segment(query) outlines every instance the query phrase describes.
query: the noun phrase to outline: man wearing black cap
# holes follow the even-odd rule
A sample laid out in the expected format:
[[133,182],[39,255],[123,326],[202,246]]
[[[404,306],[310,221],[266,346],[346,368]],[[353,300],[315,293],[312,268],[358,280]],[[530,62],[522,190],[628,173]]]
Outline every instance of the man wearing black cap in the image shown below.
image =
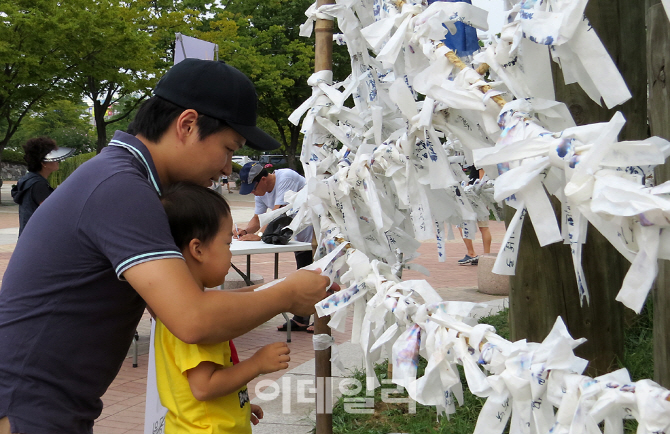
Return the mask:
[[[326,296],[327,279],[314,272],[297,271],[283,282],[261,292],[202,292],[190,274],[173,239],[159,197],[163,188],[181,180],[207,185],[232,171],[231,160],[234,151],[246,144],[260,150],[275,149],[279,144],[255,126],[257,97],[252,82],[240,72],[222,62],[187,59],[174,66],[157,85],[154,96],[139,109],[129,133],[117,132],[109,145],[97,156],[79,168],[37,209],[18,242],[3,279],[0,300],[0,433],[89,433],[103,406],[100,399],[120,369],[146,304],[175,336],[187,343],[220,342],[237,337],[285,310],[304,315],[313,312],[313,304]],[[39,251],[42,261],[34,261],[34,252]]]
[[[255,213],[244,229],[236,230],[235,234],[242,240],[259,240],[258,236],[254,235],[260,228],[259,215],[269,210],[275,210],[288,204],[284,198],[286,191],[300,191],[306,183],[305,178],[295,171],[290,169],[279,169],[270,174],[261,163],[251,162],[244,165],[240,171],[240,194],[245,195],[252,193],[255,197]],[[293,315],[291,329],[295,331],[306,331],[313,334],[313,327],[309,324],[310,316]],[[313,260],[311,251],[295,252],[296,265],[299,269],[311,264]],[[313,228],[310,226],[294,236],[295,240],[305,242],[312,242]],[[287,324],[278,327],[278,331],[287,331]]]

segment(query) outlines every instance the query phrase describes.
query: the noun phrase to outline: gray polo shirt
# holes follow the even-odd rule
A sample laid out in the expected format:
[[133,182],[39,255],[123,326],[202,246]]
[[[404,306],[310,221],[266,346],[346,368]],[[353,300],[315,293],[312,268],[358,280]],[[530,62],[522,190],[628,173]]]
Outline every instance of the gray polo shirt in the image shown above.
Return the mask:
[[102,404],[100,398],[118,373],[145,307],[145,302],[122,277],[124,271],[137,264],[157,259],[182,257],[171,236],[167,219],[159,198],[160,184],[150,153],[137,138],[118,131],[112,141],[99,155],[79,167],[37,210],[19,239],[4,276],[0,293],[0,417],[9,416],[12,433],[91,433],[94,419],[100,415]]

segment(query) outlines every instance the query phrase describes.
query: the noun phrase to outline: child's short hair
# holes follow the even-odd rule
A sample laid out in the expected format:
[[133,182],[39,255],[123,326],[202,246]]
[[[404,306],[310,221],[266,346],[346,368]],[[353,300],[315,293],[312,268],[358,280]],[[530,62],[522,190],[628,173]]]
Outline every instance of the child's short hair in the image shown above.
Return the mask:
[[224,198],[216,192],[208,188],[188,182],[178,182],[167,188],[162,195],[161,200],[167,215],[171,232],[177,246],[182,250],[187,247],[191,240],[196,238],[205,244],[215,237],[220,229],[220,223],[221,219],[230,215],[230,207]]

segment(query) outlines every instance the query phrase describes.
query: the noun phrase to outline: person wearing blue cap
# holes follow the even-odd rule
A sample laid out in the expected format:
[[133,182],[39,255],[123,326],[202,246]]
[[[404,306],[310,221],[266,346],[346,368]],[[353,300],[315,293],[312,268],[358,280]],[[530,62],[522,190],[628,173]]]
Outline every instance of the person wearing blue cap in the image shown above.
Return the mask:
[[171,234],[168,219],[160,199],[163,189],[183,180],[208,187],[217,179],[232,172],[232,154],[245,144],[259,150],[276,149],[280,143],[256,127],[257,96],[252,82],[244,74],[223,62],[186,59],[171,68],[156,86],[153,96],[140,107],[127,132],[117,131],[108,147],[69,176],[35,212],[18,241],[3,278],[0,299],[0,434],[74,433],[90,434],[102,408],[101,397],[119,372],[145,308],[149,307],[173,335],[184,342],[192,344],[227,342],[285,311],[304,316],[314,312],[314,304],[327,296],[328,278],[312,271],[299,270],[271,288],[257,292],[202,291],[187,266]]
[[[279,169],[270,174],[261,163],[251,162],[244,165],[240,171],[240,194],[245,195],[252,193],[255,197],[255,213],[244,229],[237,229],[236,235],[243,241],[248,240],[257,240],[261,238],[256,233],[260,228],[259,214],[280,208],[287,204],[284,198],[285,193],[289,191],[297,192],[303,188],[306,182],[303,176],[291,169]],[[292,319],[291,330],[313,332],[313,327],[310,326],[310,316],[294,315]],[[313,260],[311,251],[295,252],[296,265],[298,269],[311,264]],[[311,226],[294,236],[296,241],[311,242],[313,231]],[[278,327],[278,331],[287,331],[287,324]]]

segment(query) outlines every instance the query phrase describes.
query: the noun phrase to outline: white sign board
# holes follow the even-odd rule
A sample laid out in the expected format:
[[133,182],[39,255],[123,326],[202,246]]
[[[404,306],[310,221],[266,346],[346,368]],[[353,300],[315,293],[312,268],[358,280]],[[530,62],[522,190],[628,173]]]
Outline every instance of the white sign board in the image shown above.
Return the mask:
[[187,58],[195,58],[205,60],[218,60],[218,45],[213,43],[176,33],[175,53],[174,58],[174,64],[176,64]]

